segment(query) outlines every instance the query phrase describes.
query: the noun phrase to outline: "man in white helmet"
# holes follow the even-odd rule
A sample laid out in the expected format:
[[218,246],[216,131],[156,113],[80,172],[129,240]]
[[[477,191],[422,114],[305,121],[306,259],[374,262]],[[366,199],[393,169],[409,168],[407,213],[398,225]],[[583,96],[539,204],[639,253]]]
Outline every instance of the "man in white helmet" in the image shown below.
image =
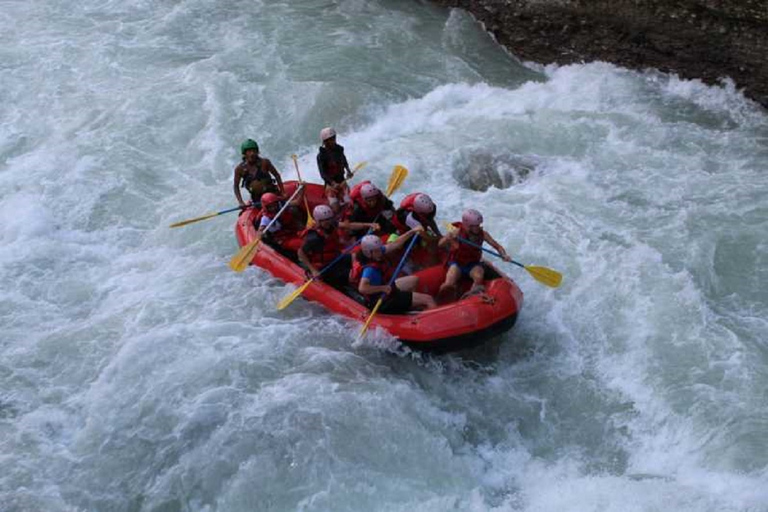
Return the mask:
[[423,228],[415,228],[400,236],[396,241],[385,245],[378,236],[370,234],[365,236],[361,239],[361,251],[357,254],[350,273],[350,284],[357,284],[359,293],[366,298],[366,304],[368,308],[373,308],[381,294],[386,294],[378,312],[385,314],[400,314],[415,308],[431,309],[437,306],[434,300],[429,294],[415,292],[419,280],[418,276],[408,276],[396,278],[393,286],[388,285],[398,264],[387,258],[388,254],[396,253],[414,235],[423,233]]
[[336,130],[330,126],[322,129],[320,135],[322,143],[317,156],[317,163],[319,172],[325,184],[325,193],[330,206],[335,212],[339,212],[342,207],[349,202],[349,189],[345,181],[353,176],[351,171],[342,146],[336,142]]
[[337,288],[342,288],[346,285],[351,264],[351,259],[349,255],[340,260],[320,276],[322,271],[341,254],[344,248],[341,230],[370,228],[375,230],[380,227],[376,224],[371,223],[363,224],[338,221],[335,213],[328,205],[318,205],[313,210],[313,217],[316,222],[315,226],[305,231],[302,244],[297,253],[299,259],[311,277],[320,277],[326,282]]
[[448,268],[445,280],[440,289],[438,296],[455,295],[456,286],[462,277],[469,277],[473,283],[468,294],[478,293],[484,290],[483,286],[485,270],[482,264],[482,243],[487,242],[502,256],[505,261],[511,261],[505,249],[482,228],[483,218],[482,214],[474,209],[468,209],[463,212],[461,221],[452,223],[453,228],[438,243],[438,247],[449,247]]

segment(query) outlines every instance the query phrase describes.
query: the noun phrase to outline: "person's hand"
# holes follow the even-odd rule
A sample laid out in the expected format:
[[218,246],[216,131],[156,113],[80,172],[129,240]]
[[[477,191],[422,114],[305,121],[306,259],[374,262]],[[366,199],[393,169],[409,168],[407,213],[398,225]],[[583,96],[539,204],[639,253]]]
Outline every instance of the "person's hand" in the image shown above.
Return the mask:
[[389,285],[384,285],[382,288],[382,293],[386,294],[384,295],[389,295],[392,291],[392,287]]
[[320,271],[316,270],[315,268],[311,268],[310,271],[312,275],[312,278],[317,278],[321,275]]
[[353,173],[348,169],[347,168],[346,175],[346,179],[348,180],[352,178],[353,177]]
[[371,223],[369,226],[370,229],[375,232],[380,230],[381,228],[379,224],[374,222],[375,223]]
[[507,251],[502,251],[501,254],[503,260],[507,262],[511,262],[512,260],[510,256],[505,252]]
[[413,235],[418,235],[420,236],[424,234],[425,232],[425,228],[422,226],[418,226],[410,230],[415,234]]
[[449,229],[446,234],[447,237],[452,240],[455,240],[458,235],[458,231],[453,229]]

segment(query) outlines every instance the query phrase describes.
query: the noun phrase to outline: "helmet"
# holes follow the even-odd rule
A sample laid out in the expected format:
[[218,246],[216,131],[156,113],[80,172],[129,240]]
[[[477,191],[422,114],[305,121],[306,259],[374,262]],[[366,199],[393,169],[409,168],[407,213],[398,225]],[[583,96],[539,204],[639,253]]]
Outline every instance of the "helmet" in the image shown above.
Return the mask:
[[383,250],[384,245],[379,237],[375,235],[370,234],[364,236],[361,240],[361,247],[363,254],[367,257],[372,257],[373,252],[377,250]]
[[482,214],[478,211],[474,209],[468,209],[463,212],[462,217],[462,224],[468,227],[473,226],[480,226],[483,222],[483,218]]
[[240,147],[241,151],[241,154],[245,154],[246,150],[253,149],[255,149],[258,154],[259,150],[259,147],[257,143],[257,142],[252,139],[249,138],[242,143]]
[[414,204],[414,212],[425,215],[431,214],[435,210],[434,204],[429,196],[425,194],[418,194],[414,199],[413,206]]
[[335,216],[334,212],[329,206],[325,205],[317,205],[313,210],[313,216],[316,221],[319,222],[326,220],[332,220]]
[[262,207],[267,208],[272,205],[279,203],[280,199],[276,194],[269,192],[262,195],[260,199]]
[[336,132],[334,128],[330,127],[327,127],[322,129],[320,133],[320,137],[323,142],[328,139],[336,136]]
[[375,185],[371,183],[363,184],[360,190],[361,197],[364,199],[368,199],[377,197],[381,193],[379,189]]

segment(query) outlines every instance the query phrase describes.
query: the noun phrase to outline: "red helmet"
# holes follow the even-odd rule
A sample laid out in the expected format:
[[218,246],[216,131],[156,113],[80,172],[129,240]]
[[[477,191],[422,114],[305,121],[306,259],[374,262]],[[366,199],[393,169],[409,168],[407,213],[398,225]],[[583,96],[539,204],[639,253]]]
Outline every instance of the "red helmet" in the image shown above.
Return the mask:
[[415,212],[424,215],[428,215],[434,212],[435,208],[434,204],[430,197],[426,194],[421,193],[414,198],[413,205]]
[[462,217],[462,224],[467,227],[476,226],[480,226],[483,222],[483,218],[482,214],[478,211],[474,209],[468,209],[463,212]]
[[268,192],[262,195],[260,199],[262,207],[267,208],[272,205],[279,203],[280,197],[273,193]]

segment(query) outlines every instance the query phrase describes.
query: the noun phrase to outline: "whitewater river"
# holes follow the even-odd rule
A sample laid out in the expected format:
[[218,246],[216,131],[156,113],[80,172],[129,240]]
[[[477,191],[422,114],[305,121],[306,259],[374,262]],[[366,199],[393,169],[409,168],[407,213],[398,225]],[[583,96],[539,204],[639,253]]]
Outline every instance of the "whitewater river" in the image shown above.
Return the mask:
[[[603,63],[545,68],[519,62],[501,49],[466,15],[414,1],[50,0],[31,2],[0,0],[0,503],[1,511],[662,511],[768,511],[768,116],[731,86],[712,87],[652,72],[632,72]],[[423,189],[437,200],[441,220],[454,220],[466,206],[482,209],[488,230],[521,262],[551,267],[565,274],[560,289],[545,288],[516,266],[505,267],[525,293],[526,303],[514,330],[471,352],[440,356],[410,354],[380,333],[356,344],[357,325],[331,316],[321,307],[300,300],[281,313],[274,306],[290,289],[255,267],[236,275],[226,264],[236,249],[232,214],[173,230],[169,223],[234,206],[232,175],[242,139],[252,136],[287,179],[296,177],[289,155],[298,154],[306,179],[319,179],[314,161],[320,128],[335,125],[351,163],[368,161],[364,176],[383,186],[395,163],[411,170],[396,198]],[[511,187],[472,191],[463,176],[477,165],[502,176]]]

